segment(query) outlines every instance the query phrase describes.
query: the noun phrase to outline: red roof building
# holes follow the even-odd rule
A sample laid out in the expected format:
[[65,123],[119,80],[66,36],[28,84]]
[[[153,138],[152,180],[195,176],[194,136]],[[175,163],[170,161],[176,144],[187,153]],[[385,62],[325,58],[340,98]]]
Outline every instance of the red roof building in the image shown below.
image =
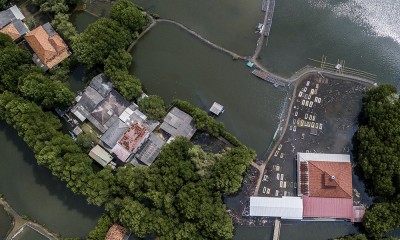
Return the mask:
[[120,139],[117,144],[113,147],[111,151],[116,154],[116,155],[121,161],[126,162],[128,161],[131,154],[135,154],[145,141],[146,141],[150,134],[148,130],[141,124],[137,122],[137,123],[132,124]]
[[308,218],[325,218],[344,219],[353,220],[353,215],[352,179],[352,168],[349,155],[339,154],[326,154],[304,153],[297,153],[298,177],[298,195],[303,197],[303,217]]
[[323,218],[346,219],[352,219],[353,215],[353,198],[335,198],[313,197],[303,196],[303,217],[310,218]]
[[46,69],[50,69],[58,64],[62,61],[70,56],[71,54],[68,49],[68,47],[60,36],[55,31],[52,26],[48,23],[43,25],[36,28],[29,33],[24,36],[29,45],[35,53],[34,58],[35,63],[40,66]]
[[115,224],[111,226],[106,235],[105,240],[124,240],[126,236],[127,232],[128,233],[127,229],[117,224]]

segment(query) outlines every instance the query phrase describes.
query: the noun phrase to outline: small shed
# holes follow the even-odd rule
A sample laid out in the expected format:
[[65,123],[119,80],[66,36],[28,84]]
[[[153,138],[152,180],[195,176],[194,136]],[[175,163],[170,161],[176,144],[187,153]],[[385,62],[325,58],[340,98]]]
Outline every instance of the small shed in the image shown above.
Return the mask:
[[113,158],[108,152],[98,145],[97,144],[94,148],[93,147],[89,153],[89,156],[97,162],[104,167],[105,167],[111,162]]
[[73,129],[73,133],[77,136],[81,134],[82,134],[83,130],[78,126],[77,126]]
[[210,109],[210,112],[218,116],[220,114],[224,112],[224,107],[220,104],[216,102],[215,101]]

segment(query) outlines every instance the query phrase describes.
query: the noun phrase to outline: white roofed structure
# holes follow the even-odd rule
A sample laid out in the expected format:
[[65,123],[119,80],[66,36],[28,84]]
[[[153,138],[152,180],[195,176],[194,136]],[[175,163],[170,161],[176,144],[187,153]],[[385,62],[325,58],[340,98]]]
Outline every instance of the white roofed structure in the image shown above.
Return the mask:
[[298,152],[297,155],[297,160],[300,161],[314,161],[333,162],[350,162],[350,155],[346,154],[333,154],[313,153],[304,153]]
[[288,197],[284,196],[280,198],[276,197],[258,197],[252,196],[254,197],[250,197],[250,216],[276,217],[279,217],[283,219],[303,219],[303,203],[301,197]]

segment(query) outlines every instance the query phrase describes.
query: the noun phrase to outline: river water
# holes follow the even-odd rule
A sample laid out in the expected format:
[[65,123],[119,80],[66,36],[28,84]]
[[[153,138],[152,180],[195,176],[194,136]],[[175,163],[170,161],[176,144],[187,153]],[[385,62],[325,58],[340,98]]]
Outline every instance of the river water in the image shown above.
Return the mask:
[[[208,109],[215,100],[226,107],[226,112],[219,118],[233,134],[249,146],[257,150],[260,156],[267,150],[277,126],[284,99],[286,93],[254,78],[242,62],[234,62],[229,56],[210,48],[173,25],[164,23],[157,26],[144,37],[133,50],[132,54],[134,59],[131,71],[140,77],[148,93],[158,94],[168,101],[175,97],[187,100],[204,109]],[[338,58],[346,60],[346,66],[356,68],[376,74],[378,82],[389,82],[398,86],[400,67],[400,35],[397,21],[400,13],[399,2],[392,0],[343,0],[339,1],[325,0],[277,0],[273,23],[268,45],[261,52],[261,62],[269,69],[278,74],[289,76],[300,68],[311,63],[307,58],[320,58],[322,54],[328,55],[328,61],[335,63]],[[47,170],[36,165],[31,152],[13,130],[1,121],[0,126],[0,149],[2,153],[0,172],[0,191],[20,214],[26,214],[65,236],[84,236],[94,225],[102,210],[88,206],[83,198],[74,195],[59,181],[53,178]],[[213,41],[242,55],[252,55],[256,44],[257,36],[254,32],[254,26],[263,19],[260,0],[222,0],[218,1],[206,0],[202,1],[190,0],[134,0],[147,10],[158,13],[162,17],[179,21]],[[349,223],[299,223],[282,225],[281,239],[326,239],[356,232],[355,228]],[[252,228],[237,226],[235,239],[271,239],[272,227]],[[77,13],[71,18],[80,32],[95,18],[84,13]],[[80,79],[83,71],[78,69],[71,79]],[[84,85],[79,82],[71,82],[76,91]],[[8,228],[8,224],[0,224],[0,232],[4,230],[4,225]],[[0,221],[6,220],[0,213]]]
[[[84,237],[93,228],[102,212],[102,209],[88,205],[83,197],[74,195],[70,190],[66,188],[65,184],[52,176],[50,172],[45,168],[37,165],[32,152],[17,134],[16,131],[1,121],[0,124],[0,150],[1,154],[0,161],[0,193],[2,193],[12,207],[21,215],[26,215],[44,225],[52,231],[59,233],[63,236],[70,237]],[[10,226],[1,224],[0,227],[0,233],[6,228]]]
[[[131,72],[139,77],[149,92],[158,94],[168,100],[174,97],[186,99],[206,110],[214,100],[228,107],[223,116],[219,118],[241,141],[257,150],[260,156],[268,148],[277,124],[284,94],[263,82],[259,85],[253,82],[242,62],[234,62],[228,56],[211,49],[174,26],[159,24],[132,49],[133,61]],[[389,82],[398,86],[400,67],[400,36],[396,20],[400,12],[399,4],[393,0],[385,0],[377,2],[372,0],[347,0],[341,1],[319,0],[277,0],[271,32],[267,47],[263,47],[259,60],[272,72],[288,77],[304,66],[313,64],[307,58],[320,59],[323,54],[328,56],[327,61],[335,64],[339,58],[346,61],[346,66],[377,74],[377,82]],[[182,23],[214,42],[246,56],[252,55],[255,47],[254,25],[262,19],[260,14],[261,1],[213,1],[211,9],[209,1],[149,0],[137,0],[145,9]],[[281,230],[281,239],[327,239],[358,232],[352,224],[345,222],[303,222],[295,224],[283,224]],[[235,239],[271,239],[272,227],[253,228],[238,226],[236,230]],[[228,6],[235,4],[240,13],[229,11]],[[239,15],[241,24],[231,24],[234,17]],[[214,11],[219,11],[220,18],[214,17]],[[240,33],[233,38],[231,32]]]

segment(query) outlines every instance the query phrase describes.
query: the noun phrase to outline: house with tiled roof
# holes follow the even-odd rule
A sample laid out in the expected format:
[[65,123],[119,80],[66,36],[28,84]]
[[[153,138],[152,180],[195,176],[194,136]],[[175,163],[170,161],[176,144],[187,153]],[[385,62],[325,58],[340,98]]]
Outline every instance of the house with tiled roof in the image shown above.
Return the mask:
[[8,35],[15,41],[16,41],[22,38],[25,34],[29,32],[29,30],[25,23],[23,21],[25,18],[20,9],[15,5],[8,9],[0,12],[0,32]]
[[33,61],[39,66],[45,69],[45,70],[50,69],[58,64],[70,56],[71,54],[65,42],[49,23],[43,25],[36,28],[24,36],[30,47],[34,52],[33,57]]
[[302,196],[303,202],[303,218],[328,219],[335,219],[352,220],[354,211],[352,189],[352,168],[349,155],[341,154],[297,153],[297,166],[298,172],[297,176],[298,188],[297,186],[298,196]]
[[129,233],[127,229],[117,224],[113,224],[109,229],[106,235],[105,240],[124,240],[128,238],[129,237]]
[[137,123],[132,124],[119,140],[117,144],[112,148],[111,152],[115,154],[119,160],[125,163],[132,159],[131,158],[138,150],[149,137],[150,133],[141,123],[137,122]]

